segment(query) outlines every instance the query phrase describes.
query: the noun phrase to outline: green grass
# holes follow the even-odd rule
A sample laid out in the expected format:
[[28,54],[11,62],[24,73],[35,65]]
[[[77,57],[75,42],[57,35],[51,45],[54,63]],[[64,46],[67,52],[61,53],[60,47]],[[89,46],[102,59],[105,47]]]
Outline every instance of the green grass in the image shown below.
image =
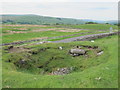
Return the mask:
[[[33,51],[38,52],[39,49],[48,47],[51,48],[45,51],[46,52],[41,52],[36,55],[34,55],[31,57],[33,61],[39,60],[35,63],[36,62],[29,62],[29,66],[31,63],[32,67],[33,68],[27,68],[21,69],[23,68],[18,68],[12,63],[15,62],[21,57],[21,58],[25,58],[27,55],[27,53],[18,54],[13,53],[12,62],[10,63],[6,62],[11,54],[3,52],[3,72],[2,77],[3,75],[3,82],[2,80],[3,86],[3,87],[20,88],[117,88],[118,86],[118,52],[117,54],[118,48],[118,44],[117,35],[113,35],[115,36],[112,36],[100,39],[95,40],[95,42],[93,43],[89,41],[84,41],[67,43],[51,44],[51,43],[39,45],[31,46],[29,46],[30,49],[31,47]],[[51,56],[55,56],[57,59],[57,60],[50,62],[48,66],[47,64],[47,68],[53,67],[53,66],[57,68],[58,67],[67,67],[74,66],[78,68],[78,69],[70,74],[66,75],[42,75],[38,74],[39,69],[35,69],[35,66],[42,64],[40,63],[45,63]],[[93,53],[95,52],[89,52],[90,57],[88,58],[83,57],[85,56],[75,57],[74,58],[67,53],[70,48],[77,45],[84,45],[99,46],[104,52],[101,56],[97,56]],[[63,51],[59,51],[57,48],[59,47],[57,46],[63,46]],[[59,57],[64,57],[64,60],[59,59]],[[96,80],[95,78],[99,78],[100,76],[101,78],[100,80]],[[81,64],[83,67],[84,68],[80,68]]]
[[43,32],[39,32],[25,33],[19,33],[8,35],[3,35],[3,43],[7,43],[17,41],[23,40],[21,41],[25,40],[29,40],[35,38],[46,37],[50,37],[59,36],[66,35],[75,34],[79,32],[64,32],[50,31],[41,31]]
[[62,27],[67,27],[68,28],[69,27],[70,28],[83,29],[98,30],[109,30],[111,26],[112,27],[114,28],[112,29],[118,29],[118,26],[114,25],[106,24],[85,24],[81,25],[61,25],[63,26],[59,25]]
[[[3,36],[2,40],[3,38],[2,42],[4,43],[8,43],[12,42],[19,41],[29,40],[42,37],[50,37],[61,36],[75,34],[80,33],[87,33],[85,34],[81,34],[83,35],[87,35],[93,33],[91,34],[99,33],[103,33],[101,32],[89,31],[92,33],[89,33],[88,34],[87,31],[72,32],[66,32],[52,31],[41,31],[43,32],[38,32],[24,33],[18,33],[7,35],[3,35]],[[58,40],[68,38],[70,37],[64,37],[66,38],[61,38],[55,39],[53,40]],[[71,37],[80,36],[82,36],[80,35],[76,35],[74,36]]]
[[49,39],[46,41],[55,41],[64,39],[76,37],[81,36],[94,34],[103,33],[107,33],[103,31],[104,32],[93,32],[84,34],[71,36],[58,38],[54,39]]
[[[61,36],[66,35],[81,33],[86,32],[91,32],[95,33],[93,32],[98,33],[96,32],[101,33],[97,30],[104,30],[104,32],[110,32],[108,31],[110,27],[113,27],[113,29],[117,29],[118,27],[114,25],[102,24],[85,24],[83,25],[62,25],[62,27],[67,27],[68,29],[70,28],[83,29],[87,29],[89,30],[84,30],[77,32],[61,32],[57,31],[57,30],[61,29],[59,27],[59,25],[54,26],[50,25],[52,26],[48,25],[48,26],[46,25],[45,27],[39,26],[30,25],[32,26],[28,25],[30,26],[25,25],[27,26],[11,26],[3,25],[2,29],[2,33],[4,33],[3,36],[3,43],[8,43],[18,41],[29,40],[34,38],[47,37]],[[36,32],[31,32],[32,30],[35,31],[33,30],[45,29],[49,29],[52,28],[56,28],[56,31],[48,31]],[[10,34],[7,32],[8,30],[11,31],[23,31],[27,33],[18,33]],[[24,28],[27,30],[20,30],[21,28],[24,29]],[[63,38],[58,38],[60,39],[56,39],[56,40],[60,40]]]

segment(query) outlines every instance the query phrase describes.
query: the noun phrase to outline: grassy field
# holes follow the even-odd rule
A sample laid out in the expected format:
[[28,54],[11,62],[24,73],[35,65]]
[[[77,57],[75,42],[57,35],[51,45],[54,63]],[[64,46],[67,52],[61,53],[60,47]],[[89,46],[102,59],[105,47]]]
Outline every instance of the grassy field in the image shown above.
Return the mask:
[[118,26],[114,25],[106,24],[83,24],[81,25],[63,25],[61,26],[60,24],[59,28],[60,26],[63,27],[75,28],[80,29],[84,29],[97,30],[109,30],[110,27],[113,27],[113,29],[118,29]]
[[28,31],[41,29],[45,29],[54,28],[58,28],[53,26],[39,25],[3,25],[2,28],[2,32],[5,33],[9,33],[6,31]]
[[[84,25],[68,25],[64,26],[64,24],[62,28],[61,27],[56,25],[57,26],[48,25],[50,26],[44,25],[3,25],[2,30],[3,36],[2,34],[3,39],[2,37],[3,40],[2,41],[3,43],[7,43],[19,41],[29,40],[33,39],[42,38],[50,37],[59,36],[68,35],[80,33],[90,32],[94,34],[98,33],[109,32],[109,28],[112,27],[113,27],[114,30],[118,29],[116,28],[118,27],[114,25],[94,24],[88,24]],[[58,39],[53,39],[55,40],[66,39],[64,38],[56,38]],[[81,30],[83,29],[89,29],[87,30]],[[99,31],[99,30],[103,30],[104,31]],[[81,35],[85,35],[87,34],[83,34]],[[75,28],[77,29],[72,29]],[[70,37],[65,37],[68,38]],[[80,36],[79,34],[78,36]],[[73,37],[75,37],[74,35]]]
[[65,35],[75,34],[77,33],[65,32],[49,31],[41,31],[43,32],[39,32],[27,33],[23,33],[19,34],[19,33],[8,35],[4,35],[3,38],[3,43],[7,43],[12,42],[24,40],[29,40],[43,37],[47,37],[60,36]]
[[[118,48],[118,39],[117,35],[116,35],[104,38],[95,40],[95,42],[93,43],[89,41],[83,41],[67,43],[62,43],[54,44],[50,43],[38,45],[30,46],[26,46],[26,48],[30,48],[30,51],[35,53],[37,54],[30,54],[26,51],[22,52],[18,52],[8,53],[8,51],[4,50],[3,51],[3,57],[2,61],[3,67],[3,72],[2,74],[3,78],[2,82],[3,86],[3,88],[117,88],[118,86],[118,52],[117,54]],[[97,46],[102,50],[105,52],[102,55],[98,56],[96,54],[96,50],[89,50],[88,52],[88,56],[82,56],[74,57],[68,54],[68,51],[72,48],[76,46],[80,46],[82,45],[86,45],[93,46],[91,47]],[[49,75],[50,72],[58,68],[62,68],[63,67],[75,67],[74,72],[73,70],[70,74],[64,75]],[[23,66],[18,63],[17,62],[22,59],[24,59],[27,63],[27,64]],[[59,50],[58,48],[59,46],[63,46],[63,50]],[[42,68],[36,68],[40,65],[44,65],[43,66]],[[9,47],[3,47],[3,49],[7,48]],[[44,71],[44,74],[40,72]],[[53,58],[51,62],[50,59]],[[50,62],[46,64],[46,62]]]

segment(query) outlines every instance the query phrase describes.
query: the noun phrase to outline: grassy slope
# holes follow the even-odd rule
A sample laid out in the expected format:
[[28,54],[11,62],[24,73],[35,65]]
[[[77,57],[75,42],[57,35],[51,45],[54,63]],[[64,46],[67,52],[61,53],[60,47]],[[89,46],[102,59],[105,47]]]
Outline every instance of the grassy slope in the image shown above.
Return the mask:
[[86,23],[82,20],[77,19],[65,18],[54,17],[50,17],[35,15],[2,15],[2,20],[3,24],[36,24],[40,25],[45,24],[83,24]]
[[[81,72],[75,72],[68,75],[61,76],[57,76],[53,75],[53,76],[48,75],[42,76],[44,75],[35,75],[26,73],[18,72],[14,66],[14,65],[3,62],[4,67],[3,68],[3,87],[12,87],[17,88],[15,87],[24,88],[34,88],[32,87],[39,88],[59,88],[78,88],[76,87],[85,88],[114,88],[118,87],[118,81],[117,83],[118,76],[117,72],[118,68],[117,69],[118,63],[118,55],[116,51],[118,50],[118,47],[117,36],[112,36],[111,38],[109,37],[101,39],[96,40],[94,43],[89,42],[85,42],[86,44],[91,45],[97,45],[108,48],[104,51],[104,55],[103,55],[98,58],[94,58],[94,60],[96,60],[98,59],[103,61],[104,60],[106,61],[101,64],[96,66],[96,65],[89,68]],[[97,77],[101,77],[101,80],[95,80],[95,78],[99,78]],[[77,43],[79,43],[77,42],[74,42],[74,44]],[[79,42],[80,43],[83,44],[83,42]]]

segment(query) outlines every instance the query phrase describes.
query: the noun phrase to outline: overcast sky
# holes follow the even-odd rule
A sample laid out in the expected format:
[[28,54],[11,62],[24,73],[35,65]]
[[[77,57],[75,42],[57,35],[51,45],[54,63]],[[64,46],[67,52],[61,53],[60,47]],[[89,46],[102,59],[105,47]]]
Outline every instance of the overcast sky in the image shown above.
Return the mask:
[[[89,0],[89,3],[88,0],[51,0],[51,2],[48,2],[48,0],[39,0],[39,2],[35,0],[29,0],[29,3],[28,1],[20,0],[9,0],[9,3],[8,0],[4,0],[4,2],[2,2],[2,12],[0,12],[0,14],[34,14],[46,16],[59,17],[75,18],[82,19],[86,19],[103,20],[117,20],[118,16],[118,0],[109,0],[109,3],[108,0],[98,0],[96,3],[95,0]],[[32,2],[33,1],[35,2]]]

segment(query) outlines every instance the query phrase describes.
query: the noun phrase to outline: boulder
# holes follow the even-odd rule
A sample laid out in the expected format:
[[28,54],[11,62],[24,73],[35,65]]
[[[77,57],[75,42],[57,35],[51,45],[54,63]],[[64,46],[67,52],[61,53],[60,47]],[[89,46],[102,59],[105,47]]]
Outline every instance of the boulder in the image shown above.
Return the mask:
[[83,49],[82,49],[76,48],[78,49],[73,49],[69,50],[69,53],[73,55],[74,56],[83,55],[87,52]]

